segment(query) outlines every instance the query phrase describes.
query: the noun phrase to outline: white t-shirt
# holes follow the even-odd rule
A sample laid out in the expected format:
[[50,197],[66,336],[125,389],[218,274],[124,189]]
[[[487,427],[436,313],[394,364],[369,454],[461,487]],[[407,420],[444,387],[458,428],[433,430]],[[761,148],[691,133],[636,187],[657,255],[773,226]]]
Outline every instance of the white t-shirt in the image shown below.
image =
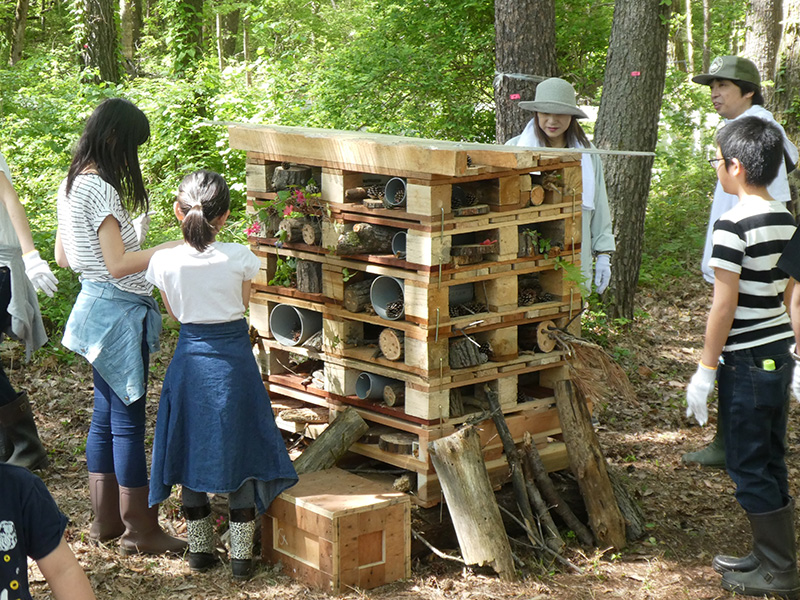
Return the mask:
[[[713,244],[712,237],[714,225],[721,216],[730,210],[740,201],[736,195],[726,193],[722,188],[721,183],[717,180],[712,203],[701,265],[703,276],[709,283],[714,283],[714,271],[708,263],[711,257]],[[753,105],[735,119],[753,116],[760,118],[773,124],[777,125],[783,135],[784,151],[793,163],[798,161],[798,151],[796,147],[788,138],[783,128],[774,118],[771,112],[760,105]],[[785,161],[781,161],[779,172],[775,180],[767,186],[767,191],[773,199],[782,202],[788,202],[791,198]]]
[[185,243],[177,247],[161,250],[155,253],[146,272],[146,278],[164,293],[176,318],[182,323],[222,323],[237,320],[244,316],[245,308],[242,296],[242,283],[254,279],[259,270],[261,261],[245,246],[233,243],[214,242],[202,253]]
[[57,205],[59,234],[71,269],[79,273],[81,278],[96,282],[110,283],[122,290],[142,295],[150,295],[153,287],[145,280],[143,271],[131,274],[118,279],[110,274],[104,260],[98,234],[100,226],[108,216],[112,216],[118,222],[122,239],[126,252],[141,251],[137,236],[128,213],[122,205],[119,195],[113,187],[96,174],[81,174],[75,178],[68,198],[66,192],[66,178],[58,189]]

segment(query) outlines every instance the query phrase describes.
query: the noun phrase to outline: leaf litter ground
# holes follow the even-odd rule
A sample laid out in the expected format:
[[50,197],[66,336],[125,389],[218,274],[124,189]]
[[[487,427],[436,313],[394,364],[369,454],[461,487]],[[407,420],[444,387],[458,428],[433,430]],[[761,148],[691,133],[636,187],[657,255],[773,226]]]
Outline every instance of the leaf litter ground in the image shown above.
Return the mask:
[[[682,282],[669,293],[640,292],[639,300],[646,317],[637,318],[626,331],[606,331],[608,348],[626,370],[637,393],[637,402],[615,401],[598,408],[598,435],[608,462],[624,472],[636,501],[641,505],[648,525],[648,535],[619,552],[583,549],[571,541],[566,556],[584,571],[577,575],[530,558],[519,582],[501,582],[486,568],[467,569],[431,555],[414,558],[411,579],[367,591],[353,590],[338,597],[350,599],[497,600],[682,599],[728,598],[710,564],[715,552],[747,553],[750,539],[745,517],[734,498],[732,482],[723,471],[688,467],[679,462],[682,453],[702,447],[711,439],[716,418],[715,404],[710,407],[712,426],[701,428],[684,418],[684,388],[699,358],[711,289],[699,283]],[[204,574],[192,574],[181,559],[149,556],[121,557],[112,541],[107,545],[91,544],[85,537],[91,519],[84,448],[91,415],[92,374],[81,358],[66,366],[48,355],[20,369],[18,346],[5,345],[2,358],[14,384],[30,393],[42,438],[50,454],[51,465],[40,473],[63,511],[72,519],[66,535],[100,598],[197,599],[254,599],[311,600],[331,597],[283,575],[277,568],[259,564],[254,578],[246,583],[233,582],[226,565]],[[167,332],[162,352],[154,356],[148,404],[148,446],[151,442],[160,384],[174,344],[174,333]],[[793,401],[790,413],[788,464],[792,489],[798,481],[797,453],[799,408]],[[177,491],[161,508],[161,523],[172,532],[185,537],[185,523],[180,515]],[[36,598],[48,598],[49,591],[35,566],[30,567],[31,585]],[[215,512],[224,515],[224,500],[214,503]]]

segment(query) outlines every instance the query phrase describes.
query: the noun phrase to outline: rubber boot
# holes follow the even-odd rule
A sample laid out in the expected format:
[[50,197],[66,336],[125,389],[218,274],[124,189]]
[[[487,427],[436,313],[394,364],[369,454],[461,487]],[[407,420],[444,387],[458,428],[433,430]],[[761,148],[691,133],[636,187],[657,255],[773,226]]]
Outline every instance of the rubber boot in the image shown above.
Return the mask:
[[772,596],[792,600],[800,598],[800,577],[798,577],[794,523],[794,502],[790,501],[787,505],[780,509],[768,513],[748,514],[753,536],[753,552],[760,562],[756,569],[745,572],[737,572],[731,571],[723,574],[722,587],[739,595],[754,596]]
[[6,463],[34,470],[46,467],[48,463],[47,454],[40,441],[26,392],[21,392],[13,402],[0,407],[0,428],[4,429],[4,434],[6,447],[11,449]]
[[93,473],[89,472],[89,490],[94,519],[90,527],[89,536],[93,541],[105,542],[121,536],[126,531],[120,515],[119,494],[118,482],[115,473]]
[[229,523],[230,533],[230,560],[233,578],[239,580],[247,580],[252,576],[253,564],[252,566],[253,543],[256,526],[254,507],[245,509],[234,509],[230,511],[230,519]]
[[187,547],[187,542],[169,535],[162,530],[158,522],[158,506],[148,507],[149,486],[145,486],[134,488],[119,486],[120,514],[126,529],[120,540],[120,550],[123,555],[127,555],[141,553],[148,554],[183,553]]
[[699,464],[706,467],[724,469],[725,467],[725,439],[723,431],[719,426],[719,420],[714,438],[710,444],[701,450],[684,454],[681,459],[683,463],[690,464]]
[[752,551],[744,557],[740,557],[725,555],[716,555],[712,561],[712,567],[718,573],[723,574],[729,572],[742,572],[751,571],[759,567],[760,562],[757,556]]
[[206,505],[199,507],[184,507],[183,511],[186,518],[188,537],[189,550],[187,558],[188,564],[191,570],[197,572],[203,572],[214,566],[218,562],[214,552],[214,533],[210,505]]

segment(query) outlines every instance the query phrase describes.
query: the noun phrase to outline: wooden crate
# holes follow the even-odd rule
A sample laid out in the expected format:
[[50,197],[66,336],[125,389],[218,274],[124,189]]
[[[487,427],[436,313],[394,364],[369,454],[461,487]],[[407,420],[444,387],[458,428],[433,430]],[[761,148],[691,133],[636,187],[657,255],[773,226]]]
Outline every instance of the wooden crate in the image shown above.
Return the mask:
[[287,574],[325,592],[337,593],[354,588],[369,589],[410,576],[410,497],[389,487],[335,468],[329,470],[301,475],[298,484],[281,494],[271,505],[262,520],[262,561],[270,563],[281,563]]

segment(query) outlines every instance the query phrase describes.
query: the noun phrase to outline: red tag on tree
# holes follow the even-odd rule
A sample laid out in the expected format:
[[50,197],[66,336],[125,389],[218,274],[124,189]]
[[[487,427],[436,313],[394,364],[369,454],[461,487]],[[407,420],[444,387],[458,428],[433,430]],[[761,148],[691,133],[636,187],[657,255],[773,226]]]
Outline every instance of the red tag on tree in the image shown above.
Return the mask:
[[509,97],[512,100],[518,100],[521,98],[520,94],[516,94],[510,94]]

